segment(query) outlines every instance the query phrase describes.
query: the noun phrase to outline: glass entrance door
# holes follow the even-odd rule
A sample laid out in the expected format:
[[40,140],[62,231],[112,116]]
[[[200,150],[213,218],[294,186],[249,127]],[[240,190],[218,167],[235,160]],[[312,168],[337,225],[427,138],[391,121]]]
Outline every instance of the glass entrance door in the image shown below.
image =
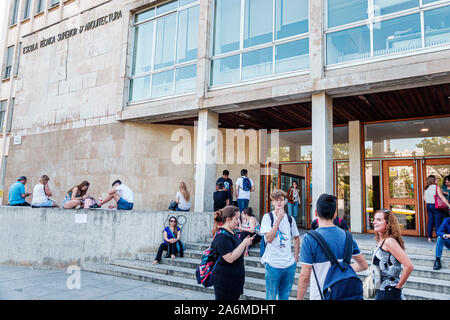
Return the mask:
[[[437,180],[437,184],[442,188],[444,182],[444,178],[450,174],[450,158],[441,158],[439,159],[425,159],[422,166],[423,180],[422,184],[424,189],[427,183],[427,178],[430,174],[436,176]],[[426,206],[423,201],[424,223],[424,234],[426,234],[426,227],[428,223],[428,215],[426,211]],[[450,195],[446,198],[449,199]],[[450,189],[450,187],[446,188]]]
[[412,160],[392,160],[387,161],[383,161],[383,197],[384,207],[394,212],[402,229],[402,234],[407,235],[419,235],[417,201],[417,191],[416,168],[416,163]]

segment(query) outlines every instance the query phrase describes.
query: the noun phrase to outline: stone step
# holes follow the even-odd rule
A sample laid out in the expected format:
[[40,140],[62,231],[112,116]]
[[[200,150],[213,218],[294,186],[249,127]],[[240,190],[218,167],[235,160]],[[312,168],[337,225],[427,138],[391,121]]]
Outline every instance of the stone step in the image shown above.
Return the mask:
[[[434,255],[410,254],[408,256],[412,262],[414,266],[422,266],[429,267],[432,269],[435,259]],[[189,243],[185,244],[186,252],[189,251],[197,253],[200,253],[199,260],[201,257],[201,253],[209,247],[205,244],[201,244]],[[251,248],[247,251],[249,251],[249,258],[260,258],[259,248]],[[368,250],[361,249],[361,252],[368,263],[370,263],[372,259],[372,251]],[[442,268],[446,269],[450,269],[450,259],[445,258],[441,259]]]
[[[119,263],[123,265],[88,263],[86,262],[82,263],[82,270],[87,271],[144,281],[156,283],[173,287],[178,287],[191,290],[213,293],[213,288],[205,288],[197,283],[195,279],[184,276],[175,276],[171,270],[179,269],[177,272],[181,275],[189,274],[193,271],[189,268],[178,267],[174,268],[167,265],[161,265],[152,266],[144,262],[130,259],[117,259],[114,263]],[[262,279],[253,279],[250,277],[246,277],[246,283],[244,287],[244,293],[240,298],[246,300],[259,300],[265,298],[265,281]],[[405,297],[409,300],[450,300],[450,294],[422,291],[414,289],[406,288],[404,290]],[[297,288],[295,284],[292,290],[290,299],[295,299]],[[306,293],[306,299],[310,295]]]
[[[450,269],[442,269],[437,271],[433,270],[431,266],[414,265],[414,269],[411,276],[415,276],[423,278],[429,278],[450,281]],[[197,259],[197,266],[201,259],[202,252],[197,250],[188,250],[184,252],[184,258]],[[261,271],[264,275],[264,267],[262,264],[258,267],[253,266],[246,266],[246,272],[254,272],[251,270],[257,269]],[[149,258],[144,257],[145,261],[149,261]],[[299,273],[302,267],[298,266]],[[253,276],[258,277],[256,273],[255,275],[250,275]],[[257,259],[260,259],[258,255]],[[165,261],[164,257],[162,261]],[[264,278],[263,274],[261,277]],[[244,258],[248,259],[249,257]],[[150,257],[152,256],[150,253]]]
[[[450,292],[449,270],[437,271],[431,270],[427,271],[425,267],[416,267],[420,270],[417,272],[413,271],[413,273],[408,279],[407,283],[405,284],[405,288],[442,293]],[[184,258],[168,259],[162,259],[160,264],[169,265],[175,267],[183,267],[193,270],[191,274],[194,274],[196,268],[198,267],[200,260],[199,258],[189,258],[189,251],[186,251],[186,255]],[[246,275],[247,277],[259,279],[264,279],[264,266],[259,262],[260,258],[246,257]],[[150,265],[153,260],[154,255],[150,254],[139,254],[137,259]],[[361,280],[364,280],[368,273],[367,270],[359,273]],[[298,281],[298,276],[301,270],[301,266],[297,266],[295,285]],[[249,266],[247,262],[255,262],[255,265]],[[423,277],[424,274],[429,276],[427,277]],[[439,278],[434,276],[439,274]]]
[[[405,244],[406,248],[406,252],[409,256],[409,254],[422,255],[426,255],[435,256],[435,252],[436,242],[429,244],[425,238],[423,238],[423,244],[412,244],[408,245],[408,243]],[[356,239],[359,248],[362,250],[372,251],[375,247],[376,243],[373,237],[373,241],[363,240],[363,241]],[[211,244],[213,238],[209,238],[208,240],[202,243],[204,250]],[[450,250],[446,250],[445,247],[441,257],[445,258],[450,258]],[[254,248],[259,249],[259,242]],[[292,250],[294,248],[292,242]]]
[[[90,263],[83,262],[82,265],[82,270],[85,271],[92,272],[126,278],[148,282],[175,287],[214,294],[214,290],[213,287],[206,288],[198,284],[196,280],[192,279],[174,276],[161,273],[157,273],[131,268],[108,264]],[[265,292],[249,289],[244,287],[244,292],[239,299],[244,300],[265,300]],[[294,300],[294,297],[290,298]]]

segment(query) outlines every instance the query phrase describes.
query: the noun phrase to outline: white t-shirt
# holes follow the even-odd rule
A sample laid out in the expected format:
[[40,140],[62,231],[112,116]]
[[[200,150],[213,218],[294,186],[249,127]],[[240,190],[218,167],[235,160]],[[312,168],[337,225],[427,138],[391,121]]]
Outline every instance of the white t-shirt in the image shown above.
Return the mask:
[[48,198],[46,194],[45,195],[44,185],[40,183],[36,185],[35,185],[33,190],[32,203],[33,204],[37,204],[42,203],[48,200]]
[[[261,259],[261,263],[268,263],[271,267],[278,268],[286,268],[291,266],[295,261],[291,248],[291,239],[299,235],[298,229],[295,220],[292,219],[291,227],[286,213],[279,225],[279,228],[272,243],[266,243],[266,247],[265,252]],[[260,231],[261,235],[267,233],[272,229],[270,216],[267,212],[263,217],[261,224],[261,229]],[[274,224],[277,217],[273,211]]]
[[434,197],[436,194],[436,189],[437,185],[430,185],[424,192],[424,198],[427,204],[433,204],[435,203],[435,199]]
[[[236,182],[235,185],[239,187],[239,191],[237,199],[245,199],[250,200],[250,191],[245,191],[243,188],[243,178],[245,177],[239,177]],[[254,184],[253,181],[249,178],[251,184],[251,188],[253,188]]]
[[119,196],[125,200],[130,203],[134,203],[134,195],[131,189],[127,186],[123,184],[120,184],[120,185],[116,187],[117,193],[118,191]]
[[180,191],[178,191],[176,195],[176,198],[179,202],[178,207],[182,210],[189,210],[191,206],[191,204],[190,200],[188,201],[187,202]]

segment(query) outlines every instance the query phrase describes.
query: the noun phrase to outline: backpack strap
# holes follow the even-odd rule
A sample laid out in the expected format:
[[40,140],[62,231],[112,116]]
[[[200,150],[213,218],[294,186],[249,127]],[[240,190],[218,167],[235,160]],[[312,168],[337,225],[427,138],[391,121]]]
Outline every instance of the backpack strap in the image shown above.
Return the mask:
[[330,261],[332,265],[337,264],[340,266],[336,258],[328,244],[325,240],[317,231],[313,230],[310,230],[306,232],[308,234],[315,239],[318,244],[319,245],[329,261]]
[[314,267],[313,265],[312,268],[316,282],[321,298],[321,300],[324,300],[323,293],[322,294],[322,289],[320,287],[317,277]]
[[345,230],[344,230],[346,234],[346,240],[344,252],[344,262],[348,265],[352,264],[351,263],[352,251],[353,246],[352,235],[349,231]]

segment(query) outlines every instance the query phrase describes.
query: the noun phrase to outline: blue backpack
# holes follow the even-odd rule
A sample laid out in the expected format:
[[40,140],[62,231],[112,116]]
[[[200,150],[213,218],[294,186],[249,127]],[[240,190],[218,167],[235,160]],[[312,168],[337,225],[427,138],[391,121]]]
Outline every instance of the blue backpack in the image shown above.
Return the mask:
[[[266,247],[265,236],[262,236],[262,238],[260,244],[260,256],[262,257],[264,254]],[[273,227],[274,219],[272,211],[271,211],[268,213],[271,220],[271,227]],[[291,226],[292,221],[292,217],[289,215],[287,215],[290,226]]]
[[249,178],[247,177],[243,177],[243,184],[242,189],[245,191],[250,191],[251,189],[251,183]]
[[322,300],[363,300],[363,286],[361,281],[358,276],[350,265],[351,261],[353,242],[351,233],[345,230],[346,234],[346,239],[343,262],[339,263],[325,239],[316,230],[307,231],[307,234],[314,238],[328,259],[332,263],[326,277],[323,288],[320,288],[314,268],[312,268],[321,297]]

